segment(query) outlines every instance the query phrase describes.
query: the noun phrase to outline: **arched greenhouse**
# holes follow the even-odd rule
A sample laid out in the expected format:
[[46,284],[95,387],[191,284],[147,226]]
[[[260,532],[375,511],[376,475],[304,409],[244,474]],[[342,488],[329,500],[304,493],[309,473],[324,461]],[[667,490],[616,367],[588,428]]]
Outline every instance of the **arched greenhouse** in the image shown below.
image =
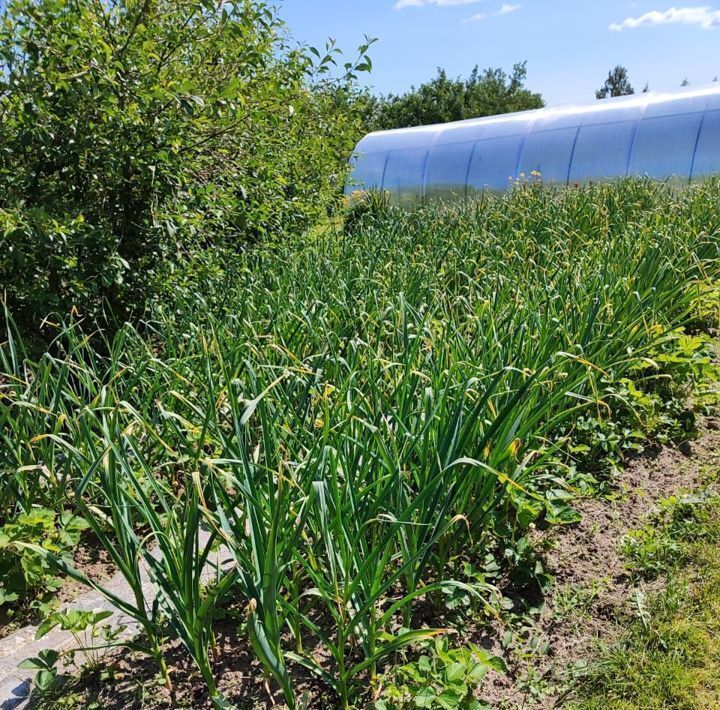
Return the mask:
[[671,93],[648,93],[578,105],[543,109],[435,125],[371,133],[361,140],[355,151],[351,177],[346,188],[347,195],[356,190],[381,189],[388,191],[399,204],[411,204],[418,200],[448,197],[464,197],[481,190],[503,191],[515,180],[538,175],[544,184],[579,185],[627,176],[646,176],[657,179],[699,180],[720,172],[720,87],[714,87]]

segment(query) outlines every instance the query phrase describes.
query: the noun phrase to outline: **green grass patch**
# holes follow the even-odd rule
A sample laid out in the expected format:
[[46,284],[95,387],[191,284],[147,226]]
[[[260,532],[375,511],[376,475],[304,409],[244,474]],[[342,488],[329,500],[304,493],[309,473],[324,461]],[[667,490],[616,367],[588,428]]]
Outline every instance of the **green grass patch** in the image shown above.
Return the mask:
[[621,643],[607,651],[582,686],[579,701],[572,706],[579,710],[641,708],[671,708],[687,710],[705,710],[718,707],[720,695],[720,538],[720,496],[710,495],[671,499],[656,520],[632,537],[627,549],[629,565],[635,575],[642,577],[663,575],[664,591],[646,596],[638,592],[633,599],[638,617]]

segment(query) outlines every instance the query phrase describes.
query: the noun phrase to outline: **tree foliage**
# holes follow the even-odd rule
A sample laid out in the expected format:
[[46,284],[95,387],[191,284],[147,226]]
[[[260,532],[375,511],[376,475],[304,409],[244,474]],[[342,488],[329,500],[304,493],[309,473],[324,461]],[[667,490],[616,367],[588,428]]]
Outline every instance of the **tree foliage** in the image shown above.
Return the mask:
[[449,77],[444,69],[439,68],[436,77],[402,95],[391,95],[370,101],[367,109],[369,130],[379,130],[442,123],[476,117],[493,115],[542,107],[544,103],[540,94],[532,92],[525,87],[527,73],[526,62],[516,64],[510,75],[498,68],[481,70],[476,66],[467,79]]
[[308,225],[336,199],[344,165],[360,130],[360,114],[354,109],[355,73],[371,68],[365,42],[357,59],[334,72],[340,52],[331,42],[323,52],[293,45],[274,8],[258,0],[11,0],[0,19],[0,181],[0,285],[19,321],[35,324],[50,312],[75,310],[93,316],[107,303],[121,317],[141,305],[166,266],[191,249],[237,245]]
[[629,80],[628,72],[626,68],[618,64],[615,68],[608,72],[608,76],[604,84],[600,89],[596,91],[596,99],[604,99],[610,97],[615,97],[634,94],[635,91]]

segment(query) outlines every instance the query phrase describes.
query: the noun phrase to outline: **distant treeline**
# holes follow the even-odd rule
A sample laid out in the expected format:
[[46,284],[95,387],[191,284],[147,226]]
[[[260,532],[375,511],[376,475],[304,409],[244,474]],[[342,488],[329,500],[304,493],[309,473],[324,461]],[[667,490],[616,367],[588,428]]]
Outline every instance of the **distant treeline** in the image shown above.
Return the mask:
[[542,96],[526,88],[525,83],[527,74],[526,61],[515,65],[510,75],[500,68],[489,68],[481,71],[477,65],[466,79],[449,77],[445,69],[439,68],[435,78],[402,94],[390,94],[386,96],[368,97],[365,112],[365,122],[368,130],[380,130],[440,123],[544,107]]

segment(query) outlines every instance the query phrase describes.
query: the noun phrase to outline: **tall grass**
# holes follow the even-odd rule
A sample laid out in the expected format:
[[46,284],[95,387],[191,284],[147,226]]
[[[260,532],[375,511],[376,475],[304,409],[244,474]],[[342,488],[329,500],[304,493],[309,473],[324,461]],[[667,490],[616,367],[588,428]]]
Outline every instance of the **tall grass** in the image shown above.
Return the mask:
[[[213,610],[230,596],[243,602],[246,633],[258,659],[282,689],[289,707],[295,703],[289,664],[303,665],[325,681],[345,708],[396,650],[444,630],[414,625],[413,609],[421,598],[437,601],[439,589],[464,583],[457,572],[457,557],[480,559],[496,538],[511,535],[523,510],[540,515],[548,471],[560,485],[569,440],[579,415],[606,419],[634,410],[615,385],[628,377],[647,392],[667,373],[655,356],[669,349],[719,275],[720,190],[713,183],[677,194],[658,184],[630,182],[584,190],[520,190],[506,197],[486,197],[466,208],[365,215],[347,232],[332,230],[259,249],[227,268],[225,281],[206,284],[157,309],[141,335],[128,326],[98,348],[77,323],[66,325],[52,349],[36,362],[24,357],[17,337],[3,345],[0,420],[3,440],[1,501],[4,520],[33,505],[78,506],[127,578],[136,578],[142,556],[157,584],[161,615],[151,617],[157,601],[136,599],[134,609],[152,639],[168,633],[184,641],[218,705],[224,703],[212,672]],[[226,545],[236,566],[211,586],[201,584],[202,567],[219,541]],[[487,587],[466,588],[482,598]]]

